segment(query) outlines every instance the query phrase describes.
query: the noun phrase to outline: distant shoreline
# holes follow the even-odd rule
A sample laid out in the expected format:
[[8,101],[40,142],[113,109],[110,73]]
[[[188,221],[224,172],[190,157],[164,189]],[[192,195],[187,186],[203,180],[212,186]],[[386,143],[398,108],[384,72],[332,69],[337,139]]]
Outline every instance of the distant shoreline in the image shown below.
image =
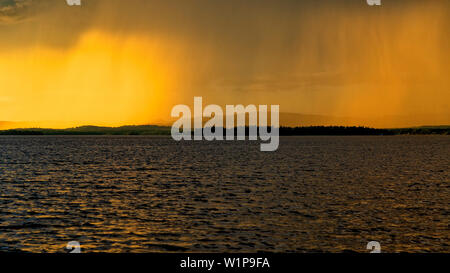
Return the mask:
[[[366,127],[330,126],[309,126],[307,127],[280,127],[280,135],[284,136],[331,135],[394,135],[450,135],[450,126],[426,126],[409,128],[379,129]],[[0,135],[5,135],[12,136],[16,135],[20,136],[58,135],[153,135],[158,136],[171,135],[171,127],[166,126],[144,125],[138,126],[104,127],[90,126],[86,126],[64,129],[27,128],[21,129],[0,130]],[[246,130],[248,133],[248,126]]]

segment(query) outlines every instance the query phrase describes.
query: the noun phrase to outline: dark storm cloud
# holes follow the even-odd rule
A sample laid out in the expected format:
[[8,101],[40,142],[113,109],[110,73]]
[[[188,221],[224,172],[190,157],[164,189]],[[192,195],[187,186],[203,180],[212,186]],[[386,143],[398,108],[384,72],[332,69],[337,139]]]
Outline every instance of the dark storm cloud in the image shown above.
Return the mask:
[[0,24],[5,24],[18,22],[27,19],[29,15],[29,8],[32,3],[32,0],[0,0]]
[[[90,18],[93,18],[90,14],[91,9],[87,7],[82,9],[68,6],[65,0],[0,0],[0,48],[5,49],[15,49],[39,45],[59,49],[67,49],[74,45],[82,33],[86,30]],[[98,0],[93,0],[94,4]]]
[[[18,48],[38,45],[59,50],[66,50],[76,46],[80,38],[88,31],[104,32],[120,41],[130,36],[158,38],[180,44],[190,56],[183,56],[182,64],[186,65],[186,70],[196,70],[189,80],[204,86],[207,81],[214,86],[226,78],[231,89],[270,87],[274,89],[297,89],[327,83],[338,85],[346,72],[349,76],[361,72],[362,67],[374,68],[374,74],[378,75],[382,65],[378,60],[383,56],[395,61],[401,37],[413,29],[408,27],[408,23],[415,23],[417,29],[429,28],[431,32],[444,33],[449,26],[448,13],[450,2],[446,0],[421,1],[417,0],[400,0],[382,1],[382,7],[369,7],[364,0],[200,0],[82,0],[82,7],[69,7],[64,0],[0,0],[0,22],[10,22],[0,26],[0,48]],[[448,35],[441,35],[442,44],[433,49],[443,53],[448,47]],[[354,82],[368,80],[363,77],[352,77]],[[284,77],[283,86],[273,80]],[[417,30],[407,35],[419,37]],[[215,75],[215,80],[201,75]]]
[[[292,51],[301,43],[309,44],[312,36],[317,41],[320,52],[323,41],[328,40],[324,35],[335,35],[343,31],[342,23],[345,17],[361,17],[367,19],[358,21],[362,28],[374,26],[374,8],[367,5],[365,0],[202,0],[82,0],[82,7],[69,7],[64,0],[0,0],[0,23],[23,22],[18,26],[0,27],[0,33],[10,34],[11,41],[0,40],[0,45],[7,43],[21,46],[36,42],[53,46],[65,48],[72,46],[83,33],[90,29],[102,30],[116,36],[125,35],[141,34],[150,36],[159,35],[194,41],[216,48],[222,48],[236,57],[258,54],[262,44],[268,48],[276,49],[281,46],[284,51]],[[397,12],[401,14],[399,7],[406,8],[424,1],[414,0],[403,1],[397,0],[383,1],[383,9],[384,13]],[[431,0],[437,4],[443,4],[446,0]],[[276,59],[279,57],[273,54],[265,57]],[[432,4],[423,4],[425,9]]]
[[[449,58],[450,0],[382,0],[382,7],[367,6],[366,0],[101,0],[82,0],[82,7],[68,6],[65,0],[30,0],[26,1],[0,0],[0,52],[7,54],[11,51],[35,54],[44,50],[66,54],[83,54],[86,45],[98,54],[114,49],[114,57],[122,58],[124,50],[135,44],[147,49],[139,56],[151,63],[155,60],[154,71],[167,74],[167,78],[174,78],[173,83],[181,91],[176,94],[190,100],[193,94],[215,96],[222,101],[246,98],[278,101],[290,111],[351,114],[361,112],[379,115],[379,104],[383,104],[389,113],[399,113],[416,108],[424,108],[424,99],[429,98],[427,107],[448,114],[448,108],[442,102],[447,101]],[[290,94],[282,96],[283,90]],[[268,101],[257,101],[264,105]],[[435,92],[434,97],[427,93]]]

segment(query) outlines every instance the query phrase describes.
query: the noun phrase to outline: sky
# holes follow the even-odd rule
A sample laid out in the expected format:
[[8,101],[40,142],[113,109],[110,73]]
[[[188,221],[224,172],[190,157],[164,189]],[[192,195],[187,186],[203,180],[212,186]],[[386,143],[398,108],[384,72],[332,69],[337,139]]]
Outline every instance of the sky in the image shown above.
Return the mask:
[[316,124],[357,125],[380,127],[393,127],[450,124],[450,0],[382,0],[382,6],[368,6],[365,0],[189,0],[83,0],[80,7],[68,6],[65,0],[0,0],[0,122],[0,127],[13,127],[17,124],[59,128],[86,125],[160,124],[169,121],[172,107],[178,104],[193,105],[193,96],[202,96],[205,104],[280,105],[280,111],[320,117]]

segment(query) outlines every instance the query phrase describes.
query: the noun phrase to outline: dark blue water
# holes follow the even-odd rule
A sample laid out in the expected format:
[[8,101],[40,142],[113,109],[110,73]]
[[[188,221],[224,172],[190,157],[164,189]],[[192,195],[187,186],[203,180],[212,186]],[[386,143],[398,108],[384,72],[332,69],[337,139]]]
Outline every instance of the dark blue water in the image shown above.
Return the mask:
[[258,142],[186,142],[178,143],[167,137],[85,137],[0,137],[0,251],[62,252],[69,241],[79,241],[83,252],[157,252],[161,251],[190,252],[254,252],[258,251],[295,252],[336,252],[349,251],[366,252],[366,243],[373,240],[380,241],[383,252],[424,252],[437,251],[450,252],[449,239],[450,183],[450,136],[341,137],[282,137],[279,150],[274,153],[260,152]]

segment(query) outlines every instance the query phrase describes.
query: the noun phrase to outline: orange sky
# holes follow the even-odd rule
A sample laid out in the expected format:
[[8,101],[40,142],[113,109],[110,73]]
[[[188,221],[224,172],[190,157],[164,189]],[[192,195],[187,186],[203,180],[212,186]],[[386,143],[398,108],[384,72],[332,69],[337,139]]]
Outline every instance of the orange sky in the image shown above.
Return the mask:
[[205,104],[279,104],[282,112],[322,115],[330,118],[330,123],[384,127],[450,124],[449,36],[450,22],[450,1],[384,1],[382,7],[369,7],[363,0],[333,1],[265,1],[216,1],[84,0],[82,7],[68,7],[63,0],[38,1],[28,0],[23,1],[1,0],[0,5],[0,121],[25,122],[40,127],[66,127],[89,124],[100,125],[147,124],[169,121],[171,107],[176,104],[192,104],[194,95],[203,96]]

